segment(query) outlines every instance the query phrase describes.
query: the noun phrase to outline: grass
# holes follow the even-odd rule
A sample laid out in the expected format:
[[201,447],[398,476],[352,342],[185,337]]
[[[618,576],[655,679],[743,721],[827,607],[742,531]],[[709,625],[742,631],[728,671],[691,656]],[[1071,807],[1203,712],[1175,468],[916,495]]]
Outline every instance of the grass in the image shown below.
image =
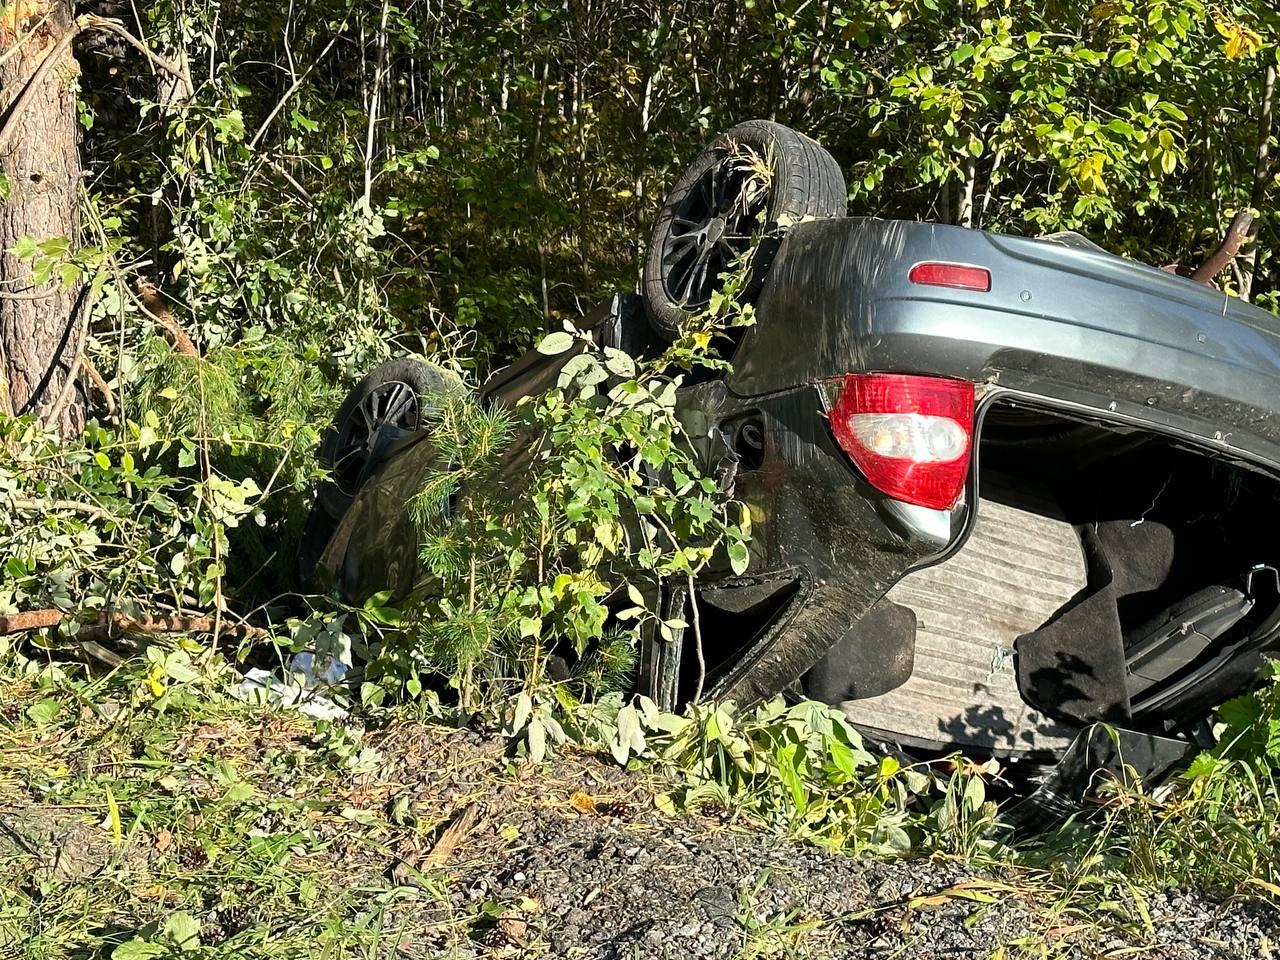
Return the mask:
[[[450,896],[451,875],[425,857],[460,810],[477,801],[583,808],[576,775],[590,788],[593,774],[522,765],[468,748],[466,736],[409,722],[379,734],[241,703],[200,682],[178,686],[123,669],[97,680],[9,655],[0,661],[0,957],[141,960],[166,957],[255,958],[373,957],[433,954],[500,941],[494,954],[533,955],[506,932],[545,925],[541,918],[512,917],[508,906],[484,898],[460,904]],[[1004,946],[1005,956],[1068,956],[1079,943],[1114,937],[1139,945],[1152,932],[1151,896],[1172,885],[1192,885],[1280,901],[1280,800],[1266,767],[1224,755],[1175,789],[1117,792],[1100,822],[1070,824],[1057,834],[1018,850],[991,838],[984,803],[958,774],[937,783],[932,805],[909,814],[888,801],[893,773],[875,772],[882,796],[859,800],[857,783],[807,781],[803,815],[796,815],[794,790],[724,781],[708,814],[722,824],[742,810],[740,822],[836,846],[837,831],[815,832],[816,816],[842,802],[860,819],[880,810],[938,861],[978,865],[992,876],[875,904],[856,916],[826,917],[798,911],[772,917],[755,910],[754,891],[740,891],[735,921],[743,958],[821,956],[846,922],[909,925],[932,911],[961,908],[970,924],[1015,905],[1029,917],[1022,935]],[[656,800],[691,789],[689,779],[659,779],[642,765],[640,774],[617,774],[628,793],[622,807],[653,809]],[[501,862],[503,851],[524,842],[498,807],[486,847],[461,854]],[[746,744],[754,736],[777,753],[789,714],[736,728]],[[609,806],[616,781],[588,804]],[[955,821],[968,796],[975,819]],[[712,771],[703,745],[699,769]],[[850,849],[875,850],[859,840]]]
[[431,885],[352,884],[352,876],[378,876],[383,863],[420,839],[431,823],[402,814],[396,824],[381,795],[362,788],[355,734],[289,714],[252,708],[221,697],[182,691],[157,710],[155,697],[136,679],[121,675],[108,682],[88,683],[61,679],[44,686],[29,677],[7,677],[0,688],[6,714],[0,728],[0,819],[0,872],[17,881],[0,886],[0,944],[7,953],[34,958],[109,956],[115,960],[167,956],[203,944],[206,956],[308,957],[380,955],[400,934],[394,917],[415,901],[439,901],[439,890]]

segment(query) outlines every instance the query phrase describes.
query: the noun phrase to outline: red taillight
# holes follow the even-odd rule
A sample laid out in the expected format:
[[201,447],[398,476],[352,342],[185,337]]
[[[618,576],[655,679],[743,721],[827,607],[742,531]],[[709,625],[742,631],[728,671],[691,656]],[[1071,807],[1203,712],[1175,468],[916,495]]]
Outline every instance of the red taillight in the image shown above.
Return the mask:
[[981,267],[945,262],[922,262],[914,265],[909,272],[909,279],[912,283],[984,292],[991,291],[991,272]]
[[848,374],[829,417],[834,436],[870,483],[880,491],[897,500],[934,509],[950,509],[962,494],[968,469],[974,417],[974,386],[973,382],[934,377],[882,373]]

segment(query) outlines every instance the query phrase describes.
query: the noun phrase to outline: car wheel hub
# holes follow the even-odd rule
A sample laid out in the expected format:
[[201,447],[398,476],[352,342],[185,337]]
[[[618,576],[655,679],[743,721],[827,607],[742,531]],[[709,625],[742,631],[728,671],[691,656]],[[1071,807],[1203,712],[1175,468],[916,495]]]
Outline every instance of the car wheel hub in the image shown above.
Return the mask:
[[719,277],[749,251],[758,222],[762,197],[748,203],[747,174],[730,158],[725,158],[705,171],[673,218],[663,247],[664,281],[669,296],[691,312],[704,308],[719,285]]
[[362,474],[374,453],[383,430],[390,427],[411,432],[418,428],[419,416],[417,394],[410,385],[401,381],[390,381],[375,388],[354,408],[340,427],[338,452],[333,465],[333,480],[344,493],[353,494],[359,487]]

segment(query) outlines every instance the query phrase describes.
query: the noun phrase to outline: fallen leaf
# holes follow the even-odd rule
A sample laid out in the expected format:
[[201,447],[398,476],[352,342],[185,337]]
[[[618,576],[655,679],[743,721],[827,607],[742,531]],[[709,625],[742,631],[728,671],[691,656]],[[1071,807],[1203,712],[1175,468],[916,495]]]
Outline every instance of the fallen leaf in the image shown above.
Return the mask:
[[582,814],[594,814],[598,812],[595,800],[588,794],[579,790],[573,794],[570,800],[570,803],[573,809]]
[[412,863],[405,859],[397,859],[390,873],[391,878],[398,886],[405,887],[418,885],[417,881],[420,877],[420,873]]
[[155,847],[160,853],[165,851],[173,844],[173,835],[168,829],[162,829],[156,834],[155,841]]
[[528,928],[527,922],[517,917],[507,915],[498,919],[496,925],[498,931],[513,945],[524,946]]

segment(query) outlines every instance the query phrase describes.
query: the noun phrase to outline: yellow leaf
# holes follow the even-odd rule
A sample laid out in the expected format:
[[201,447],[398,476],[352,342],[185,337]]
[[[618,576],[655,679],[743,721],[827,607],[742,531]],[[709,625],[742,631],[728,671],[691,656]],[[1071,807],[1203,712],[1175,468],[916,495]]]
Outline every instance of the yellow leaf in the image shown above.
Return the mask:
[[1107,189],[1102,173],[1106,160],[1105,154],[1093,153],[1083,159],[1070,171],[1084,193],[1106,193]]
[[118,844],[122,843],[123,837],[122,826],[119,809],[109,785],[106,789],[106,799],[108,810],[108,818],[113,838],[113,843]]
[[671,796],[665,793],[654,795],[653,802],[655,807],[661,812],[669,816],[674,816],[676,812],[675,804]]
[[1244,883],[1257,886],[1264,890],[1273,896],[1280,897],[1280,886],[1273,884],[1257,878],[1247,878]]
[[1254,31],[1240,24],[1228,21],[1220,17],[1215,17],[1214,21],[1215,29],[1226,40],[1225,47],[1225,54],[1228,59],[1237,59],[1241,57],[1251,55],[1259,50],[1262,44],[1261,37]]
[[578,812],[584,814],[595,814],[597,811],[596,801],[590,795],[582,791],[578,791],[573,794],[570,801],[572,808]]

